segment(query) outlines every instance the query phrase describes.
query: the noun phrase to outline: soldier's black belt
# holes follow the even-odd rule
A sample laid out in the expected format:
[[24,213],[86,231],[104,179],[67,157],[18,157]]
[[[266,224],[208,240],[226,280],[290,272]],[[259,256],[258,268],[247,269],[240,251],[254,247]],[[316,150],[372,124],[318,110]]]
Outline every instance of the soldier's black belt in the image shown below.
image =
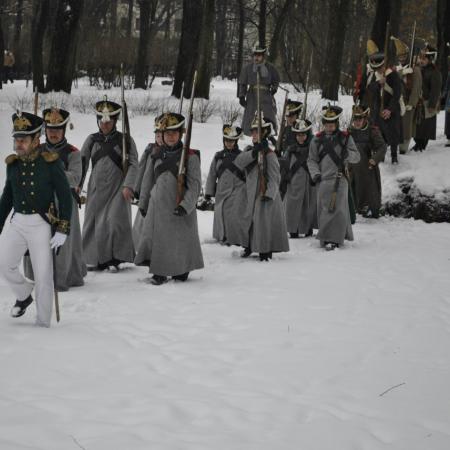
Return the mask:
[[328,155],[340,171],[343,166],[343,159],[337,155],[337,154],[334,148],[334,144],[332,141],[328,141],[323,144],[322,148],[319,152],[319,164],[323,159],[324,157]]
[[217,171],[217,176],[219,180],[223,174],[227,169],[231,172],[242,181],[245,182],[245,176],[244,172],[239,169],[234,163],[233,160],[227,158],[222,160],[222,164],[220,166]]
[[295,155],[296,160],[295,162],[292,166],[289,171],[289,181],[296,174],[301,167],[309,174],[309,170],[307,164],[307,160],[305,159],[301,160],[300,158]]
[[102,142],[100,144],[101,148],[95,152],[91,159],[93,169],[99,160],[105,157],[109,157],[118,168],[122,171],[122,158],[114,149],[114,142]]

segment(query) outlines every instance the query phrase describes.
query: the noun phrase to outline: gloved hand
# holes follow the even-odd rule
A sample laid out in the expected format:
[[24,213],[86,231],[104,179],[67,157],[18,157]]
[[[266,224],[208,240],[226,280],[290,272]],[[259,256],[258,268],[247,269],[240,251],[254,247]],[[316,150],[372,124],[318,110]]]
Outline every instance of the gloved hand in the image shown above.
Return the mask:
[[241,106],[245,108],[247,104],[246,100],[244,96],[240,96],[242,97],[239,97],[239,102]]
[[141,216],[145,218],[146,214],[146,211],[143,209],[139,208],[139,213],[140,211]]
[[50,246],[52,250],[55,249],[57,249],[62,246],[65,242],[67,238],[67,235],[63,233],[59,232],[56,232],[50,241]]
[[207,201],[210,201],[212,197],[210,196],[212,195],[204,195],[204,199]]
[[180,217],[186,216],[187,214],[186,210],[180,205],[178,205],[174,210],[173,214]]
[[314,180],[312,180],[314,184],[317,184],[321,182],[321,174],[316,174],[313,179]]
[[275,95],[277,91],[277,87],[275,86],[271,86],[270,89],[270,93],[273,97]]
[[257,156],[260,151],[266,151],[264,150],[268,149],[268,141],[265,139],[264,139],[260,142],[262,143],[257,143],[255,144],[253,149],[252,150],[252,156],[255,158],[257,158]]

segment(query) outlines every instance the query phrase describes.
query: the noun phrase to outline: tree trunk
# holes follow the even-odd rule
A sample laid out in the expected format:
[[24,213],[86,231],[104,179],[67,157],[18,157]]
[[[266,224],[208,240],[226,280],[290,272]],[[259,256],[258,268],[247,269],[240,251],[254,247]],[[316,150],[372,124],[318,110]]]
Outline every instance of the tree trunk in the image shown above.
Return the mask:
[[348,14],[350,4],[350,0],[330,0],[329,7],[330,12],[325,59],[323,62],[323,67],[321,84],[322,90],[322,98],[336,101],[338,100],[343,51],[347,26]]
[[150,32],[150,19],[152,10],[157,2],[157,0],[139,0],[140,16],[140,31],[138,48],[135,75],[135,88],[139,88],[146,89],[148,74],[148,60],[147,56]]
[[238,49],[237,58],[236,75],[238,78],[242,69],[243,61],[243,49],[244,43],[245,21],[245,17],[244,0],[238,0],[239,21],[238,36]]
[[16,69],[20,70],[22,62],[21,59],[20,45],[22,28],[23,22],[23,8],[24,10],[23,0],[18,0],[17,3],[16,15],[15,26],[13,41],[13,51],[15,58],[15,65]]
[[282,8],[276,21],[273,34],[272,39],[270,43],[269,53],[268,57],[269,61],[274,62],[278,59],[280,46],[282,42],[287,21],[289,17],[290,11],[294,4],[294,0],[285,0],[284,4]]
[[[377,0],[376,8],[376,12],[371,34],[371,39],[375,42],[378,47],[380,52],[383,52],[385,47],[386,28],[388,20],[390,23],[390,35],[398,37],[399,35],[400,24],[402,4],[401,0]],[[390,40],[388,43],[388,54],[387,58],[388,62],[392,63],[394,59],[394,46]]]
[[225,58],[226,52],[226,21],[227,3],[220,0],[216,0],[216,8],[217,10],[215,22],[215,36],[216,58],[216,65],[215,74],[223,77],[224,65]]
[[58,0],[54,33],[53,33],[50,53],[48,74],[46,91],[63,91],[70,93],[75,70],[77,44],[78,40],[79,24],[84,5],[84,0]]
[[[4,37],[2,24],[3,20],[3,11],[2,6],[4,6],[0,4],[0,56],[3,58],[4,53],[5,49]],[[0,68],[0,89],[2,89],[3,77],[3,61],[1,61]]]
[[437,7],[437,28],[438,36],[437,43],[438,57],[437,64],[442,74],[442,80],[443,86],[446,81],[450,67],[448,65],[448,55],[450,55],[450,0],[438,0]]
[[31,34],[31,59],[33,78],[33,89],[37,88],[40,93],[44,92],[44,81],[43,58],[43,43],[45,34],[48,24],[48,20],[50,0],[35,0],[33,6],[33,16]]
[[128,0],[128,7],[127,24],[126,33],[127,39],[130,39],[132,35],[133,23],[133,14],[134,0]]
[[215,0],[204,0],[203,4],[203,8],[201,32],[198,51],[198,61],[197,63],[198,77],[195,95],[197,97],[209,99],[210,85],[212,70],[212,56],[214,33],[214,8]]
[[113,44],[116,41],[117,37],[117,6],[118,0],[110,0],[110,30],[110,39]]
[[172,95],[179,98],[181,94],[182,83],[184,82],[184,95],[187,99],[190,95],[193,76],[195,70],[198,57],[198,46],[201,32],[203,9],[203,1],[195,0],[183,0],[183,7],[182,26],[180,42],[175,73],[174,86],[173,85]]
[[267,4],[267,0],[260,0],[259,5],[260,3],[259,14],[258,29],[258,33],[259,45],[264,48],[265,48],[266,44],[266,26]]

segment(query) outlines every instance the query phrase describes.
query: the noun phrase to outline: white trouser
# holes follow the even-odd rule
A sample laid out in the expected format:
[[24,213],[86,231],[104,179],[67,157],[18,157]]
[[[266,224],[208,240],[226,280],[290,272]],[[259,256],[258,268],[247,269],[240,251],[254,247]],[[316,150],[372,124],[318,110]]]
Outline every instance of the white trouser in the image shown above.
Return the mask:
[[53,268],[52,253],[50,247],[51,232],[50,225],[38,214],[26,215],[15,213],[11,221],[10,226],[5,229],[0,236],[0,274],[5,278],[19,301],[26,300],[33,290],[33,284],[26,279],[19,270],[19,266],[26,250],[28,249],[33,267],[35,280],[35,297],[37,313],[36,324],[42,326],[50,326],[53,302]]

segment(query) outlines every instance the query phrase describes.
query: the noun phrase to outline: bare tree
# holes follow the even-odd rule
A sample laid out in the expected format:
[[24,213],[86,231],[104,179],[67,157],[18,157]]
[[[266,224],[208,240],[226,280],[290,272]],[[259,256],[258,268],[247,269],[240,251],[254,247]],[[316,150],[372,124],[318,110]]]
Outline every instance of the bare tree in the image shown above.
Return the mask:
[[79,23],[84,5],[84,0],[58,0],[56,12],[55,27],[52,38],[49,62],[49,66],[46,89],[49,91],[53,90],[58,91],[62,90],[70,94],[75,68],[77,43],[79,31]]
[[33,79],[33,87],[38,89],[40,92],[44,92],[44,80],[43,57],[43,42],[48,23],[50,0],[35,0],[33,6],[33,17],[31,35],[31,56]]
[[450,53],[450,0],[438,0],[437,5],[437,25],[438,37],[437,41],[438,49],[438,65],[442,73],[442,82],[445,83],[446,81],[448,70],[450,69],[448,65],[448,56]]

